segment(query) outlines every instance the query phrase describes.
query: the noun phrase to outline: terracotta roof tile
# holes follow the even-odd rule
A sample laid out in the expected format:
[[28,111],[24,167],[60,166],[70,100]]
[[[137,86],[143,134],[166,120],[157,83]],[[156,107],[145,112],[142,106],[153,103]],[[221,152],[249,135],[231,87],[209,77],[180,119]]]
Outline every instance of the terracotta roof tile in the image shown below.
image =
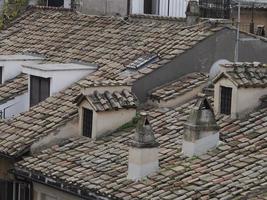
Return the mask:
[[[209,151],[207,154],[192,158],[187,158],[182,155],[181,148],[183,125],[196,100],[190,102],[175,108],[163,108],[149,111],[152,127],[155,133],[157,140],[160,144],[160,171],[149,176],[144,180],[137,182],[127,180],[128,152],[129,148],[127,144],[132,136],[133,132],[121,132],[105,137],[105,139],[96,141],[86,138],[72,138],[67,141],[65,145],[58,146],[42,151],[41,154],[28,157],[16,165],[17,173],[33,178],[33,174],[43,175],[66,185],[71,185],[77,189],[72,190],[82,189],[85,193],[94,192],[100,195],[112,198],[125,199],[199,199],[204,198],[231,199],[241,197],[245,198],[260,195],[266,186],[266,165],[267,111],[267,107],[251,114],[248,118],[251,123],[245,123],[247,119],[243,121],[237,120],[233,120],[223,116],[217,116],[217,121],[220,127],[221,137],[222,143],[214,150]],[[251,131],[240,131],[246,128]],[[260,126],[255,122],[261,121]],[[259,131],[264,128],[266,131]]]
[[208,79],[208,75],[204,74],[205,73],[195,72],[197,73],[188,74],[182,77],[177,80],[167,84],[154,89],[151,93],[150,97],[155,100],[160,100],[167,101],[182,95],[205,83],[207,83]]
[[[88,87],[99,84],[122,84],[132,82],[137,79],[169,62],[173,57],[181,54],[209,36],[215,34],[209,23],[205,23],[192,27],[186,27],[178,20],[171,20],[170,24],[167,20],[156,20],[155,18],[153,23],[145,21],[142,18],[134,20],[125,20],[119,17],[89,16],[66,10],[45,8],[31,8],[4,30],[0,32],[0,54],[14,54],[24,52],[31,52],[40,54],[46,57],[47,61],[56,62],[71,62],[77,60],[81,62],[94,63],[99,65],[99,70],[65,90],[34,107],[28,112],[23,113],[19,116],[8,122],[0,122],[0,153],[9,156],[17,156],[27,149],[31,144],[55,129],[77,115],[77,108],[73,101],[78,95],[81,87]],[[124,73],[127,65],[142,55],[151,53],[157,54],[159,58],[157,61],[146,66],[147,70],[138,70],[131,74]]]
[[0,103],[2,104],[26,92],[27,92],[28,86],[28,82],[27,75],[25,74],[21,74],[16,77],[12,79],[5,82],[4,84],[0,85]]
[[216,78],[215,76],[214,83],[222,77],[225,76],[231,80],[239,87],[267,87],[267,66],[266,64],[256,63],[230,63],[232,64],[227,64],[223,66],[222,66],[225,70],[222,71]]

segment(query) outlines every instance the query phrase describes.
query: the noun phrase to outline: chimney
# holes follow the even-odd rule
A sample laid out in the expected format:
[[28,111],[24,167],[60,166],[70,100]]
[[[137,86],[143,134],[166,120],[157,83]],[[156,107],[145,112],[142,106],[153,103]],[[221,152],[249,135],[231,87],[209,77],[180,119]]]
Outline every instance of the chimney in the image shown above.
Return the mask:
[[194,106],[189,116],[187,121],[184,125],[184,129],[183,140],[182,148],[183,154],[189,157],[200,155],[206,153],[208,150],[217,146],[219,141],[219,128],[216,122],[214,113],[212,108],[205,96],[201,96],[198,100]]
[[198,22],[200,14],[199,6],[198,1],[194,0],[190,0],[188,3],[188,5],[186,11],[186,17],[187,25],[191,26],[192,25],[196,24]]
[[140,180],[150,174],[156,172],[159,168],[159,160],[158,155],[159,147],[159,143],[157,143],[146,113],[142,112],[141,114],[140,112],[140,119],[138,122],[134,136],[132,141],[129,146],[130,146],[129,153],[128,174],[127,178],[136,181]]

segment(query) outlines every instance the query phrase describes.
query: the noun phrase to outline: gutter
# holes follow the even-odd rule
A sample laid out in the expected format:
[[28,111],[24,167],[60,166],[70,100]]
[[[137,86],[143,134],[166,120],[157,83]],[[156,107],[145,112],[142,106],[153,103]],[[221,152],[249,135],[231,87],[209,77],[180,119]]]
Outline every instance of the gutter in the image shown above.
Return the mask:
[[78,186],[71,185],[67,183],[62,182],[62,181],[47,177],[46,177],[40,173],[29,172],[21,169],[13,169],[9,171],[17,177],[22,178],[23,178],[27,180],[51,187],[57,190],[62,191],[86,200],[117,200],[120,198],[115,198],[110,196],[108,197],[104,197],[108,195],[106,194],[102,194],[97,190],[93,191],[89,189],[83,189]]

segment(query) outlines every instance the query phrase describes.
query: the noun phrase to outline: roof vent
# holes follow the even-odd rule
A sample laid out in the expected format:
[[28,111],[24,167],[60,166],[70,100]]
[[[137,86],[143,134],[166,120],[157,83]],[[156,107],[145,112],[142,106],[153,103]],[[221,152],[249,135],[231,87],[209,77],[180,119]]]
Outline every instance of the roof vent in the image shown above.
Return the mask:
[[139,180],[152,173],[157,171],[159,168],[159,160],[158,156],[159,144],[156,140],[146,113],[142,112],[141,114],[140,112],[140,119],[138,122],[136,130],[134,135],[133,140],[130,144],[129,154],[128,175],[128,179],[135,180]]
[[206,153],[210,149],[216,147],[219,141],[219,131],[218,133],[219,128],[216,122],[213,110],[210,104],[204,95],[198,99],[198,100],[192,110],[187,121],[184,126],[184,130],[182,150],[185,155],[191,157],[196,155],[200,155]]

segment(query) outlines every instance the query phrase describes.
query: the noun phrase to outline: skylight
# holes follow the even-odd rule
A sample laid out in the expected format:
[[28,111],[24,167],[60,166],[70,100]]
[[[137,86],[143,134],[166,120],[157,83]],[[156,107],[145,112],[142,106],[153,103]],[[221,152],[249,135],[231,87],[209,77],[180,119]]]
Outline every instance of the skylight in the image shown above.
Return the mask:
[[134,61],[125,67],[128,69],[133,70],[141,69],[139,68],[143,67],[148,64],[154,61],[158,56],[155,54],[147,54],[149,55],[144,55],[138,58]]

